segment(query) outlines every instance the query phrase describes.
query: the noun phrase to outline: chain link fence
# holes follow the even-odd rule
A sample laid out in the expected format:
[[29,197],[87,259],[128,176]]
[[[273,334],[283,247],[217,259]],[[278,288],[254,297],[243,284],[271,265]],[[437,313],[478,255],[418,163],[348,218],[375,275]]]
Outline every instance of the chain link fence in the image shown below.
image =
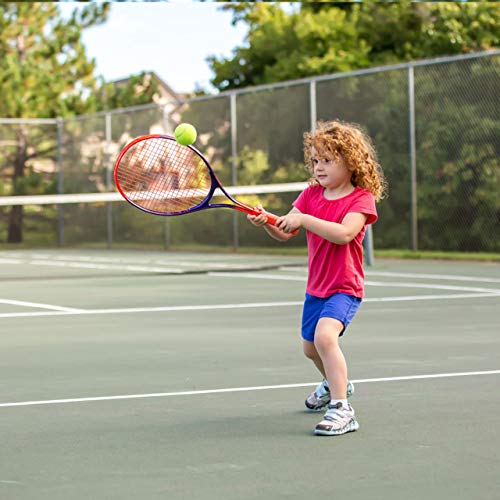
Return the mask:
[[[314,128],[316,122],[337,119],[361,124],[372,138],[389,184],[389,197],[379,204],[379,220],[373,230],[375,248],[485,252],[500,252],[500,228],[499,105],[500,51],[408,63],[256,87],[196,98],[164,107],[149,105],[68,119],[46,120],[0,120],[0,195],[99,192],[113,191],[112,167],[119,150],[132,138],[148,133],[171,133],[179,122],[194,123],[199,132],[197,146],[209,160],[225,185],[251,185],[304,181],[308,178],[304,167],[302,138],[304,131]],[[194,214],[181,220],[148,216],[123,203],[75,204],[61,206],[29,207],[0,207],[0,241],[11,241],[21,231],[23,240],[39,244],[58,243],[62,245],[158,243],[163,246],[196,245],[271,246],[278,244],[249,225],[241,214],[225,211]],[[270,193],[241,200],[251,204],[259,203],[279,213],[286,213],[298,193]],[[303,236],[293,244],[304,245]]]

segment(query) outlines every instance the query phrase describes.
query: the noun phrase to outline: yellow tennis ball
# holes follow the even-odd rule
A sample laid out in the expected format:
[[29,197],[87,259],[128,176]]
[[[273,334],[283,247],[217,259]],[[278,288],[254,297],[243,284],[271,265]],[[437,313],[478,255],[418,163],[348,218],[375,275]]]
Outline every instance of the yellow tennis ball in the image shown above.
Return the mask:
[[186,146],[194,143],[197,137],[197,133],[195,127],[188,123],[182,123],[177,126],[174,132],[174,136],[177,142],[182,145]]

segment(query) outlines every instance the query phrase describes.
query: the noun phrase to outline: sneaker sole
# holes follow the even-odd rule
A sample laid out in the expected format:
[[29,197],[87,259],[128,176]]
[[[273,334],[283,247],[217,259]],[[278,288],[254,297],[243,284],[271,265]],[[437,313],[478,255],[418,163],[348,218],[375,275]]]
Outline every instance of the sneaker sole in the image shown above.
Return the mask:
[[308,406],[307,401],[305,403],[306,408],[308,411],[317,413],[318,412],[324,411],[324,409],[328,406],[329,402],[329,401],[324,404],[325,405],[313,407]]
[[318,435],[329,436],[342,435],[351,432],[353,432],[359,429],[359,424],[357,421],[353,421],[355,422],[352,422],[344,428],[339,430],[336,430],[328,431],[320,429],[315,429],[313,434]]
[[[318,412],[322,411],[326,408],[330,401],[325,402],[322,406],[312,407],[308,406],[308,404],[306,400],[305,405],[307,409],[308,410],[312,412]],[[347,389],[347,398],[349,398],[354,394],[355,390],[354,386],[355,385],[350,382],[348,382]]]

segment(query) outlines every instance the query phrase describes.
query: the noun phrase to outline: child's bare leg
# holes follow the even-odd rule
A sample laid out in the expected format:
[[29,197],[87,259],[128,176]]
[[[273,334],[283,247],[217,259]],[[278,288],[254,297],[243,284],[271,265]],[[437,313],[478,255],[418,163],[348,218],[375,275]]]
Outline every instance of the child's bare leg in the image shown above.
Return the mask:
[[307,358],[311,359],[324,378],[326,378],[325,370],[320,356],[313,342],[310,342],[306,340],[303,340],[303,352]]
[[314,344],[319,355],[323,366],[325,375],[329,385],[332,399],[339,400],[345,400],[347,396],[347,366],[345,358],[339,346],[339,335],[344,326],[341,322],[335,319],[325,317],[320,319],[317,325],[315,333]]

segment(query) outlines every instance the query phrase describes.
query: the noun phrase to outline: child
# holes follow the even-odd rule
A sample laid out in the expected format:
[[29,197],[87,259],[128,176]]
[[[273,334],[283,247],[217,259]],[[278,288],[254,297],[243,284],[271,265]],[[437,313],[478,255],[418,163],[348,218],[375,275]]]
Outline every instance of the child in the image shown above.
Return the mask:
[[375,202],[383,197],[385,190],[385,180],[370,139],[354,124],[333,121],[319,124],[315,133],[304,133],[304,153],[306,163],[311,175],[310,186],[304,190],[293,204],[292,210],[285,216],[279,218],[275,226],[268,225],[264,214],[247,217],[254,225],[264,227],[271,237],[281,241],[288,240],[294,230],[302,227],[306,230],[308,250],[308,278],[302,320],[303,353],[311,359],[324,378],[322,382],[306,400],[306,407],[314,411],[327,410],[323,418],[317,425],[314,432],[319,435],[337,435],[357,430],[359,426],[353,409],[346,401],[353,391],[353,385],[348,381],[346,360],[339,346],[339,338],[352,320],[361,303],[364,292],[363,252],[362,241],[368,224],[373,224],[377,219]]

